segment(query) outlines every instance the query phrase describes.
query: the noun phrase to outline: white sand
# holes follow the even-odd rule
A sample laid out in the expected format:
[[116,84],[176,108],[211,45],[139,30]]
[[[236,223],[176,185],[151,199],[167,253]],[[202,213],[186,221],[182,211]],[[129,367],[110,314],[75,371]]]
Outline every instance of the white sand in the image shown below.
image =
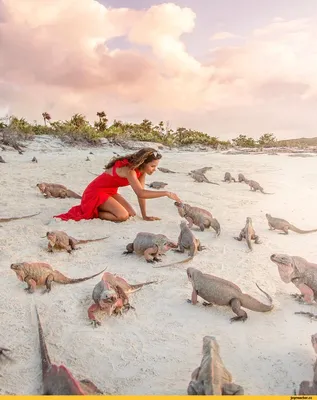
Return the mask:
[[[272,313],[258,313],[246,310],[250,318],[245,322],[230,323],[229,318],[235,315],[226,307],[205,308],[188,304],[186,300],[192,294],[185,270],[189,263],[178,268],[154,269],[137,255],[123,256],[126,244],[132,241],[139,230],[167,234],[171,239],[178,240],[180,218],[170,198],[148,200],[148,214],[162,217],[161,221],[145,222],[139,216],[120,224],[97,220],[79,222],[55,220],[51,216],[67,211],[73,205],[80,204],[76,199],[44,199],[35,186],[40,181],[62,183],[81,194],[93,177],[87,170],[98,173],[119,148],[94,149],[89,162],[84,160],[91,150],[61,149],[57,144],[37,141],[22,156],[13,151],[1,152],[8,164],[1,164],[0,217],[19,216],[40,211],[40,215],[31,219],[3,223],[0,229],[1,273],[1,326],[0,345],[11,348],[15,363],[4,362],[0,368],[0,385],[2,393],[35,394],[41,391],[41,374],[38,338],[33,302],[38,306],[51,359],[68,367],[77,378],[90,378],[102,391],[114,394],[185,394],[192,370],[200,364],[203,335],[215,335],[220,345],[221,355],[235,382],[243,386],[247,395],[274,395],[291,394],[303,379],[312,379],[312,365],[315,359],[309,336],[317,331],[317,323],[303,316],[293,315],[298,310],[317,312],[316,307],[297,304],[288,294],[298,291],[293,285],[282,283],[275,265],[268,258],[273,252],[299,255],[313,262],[317,259],[316,234],[301,235],[291,232],[288,237],[269,230],[264,213],[287,219],[302,229],[316,228],[317,171],[315,158],[304,159],[281,156],[224,155],[217,153],[165,153],[160,165],[183,173],[179,174],[164,174],[158,171],[146,181],[162,180],[186,202],[209,209],[219,221],[222,228],[221,236],[215,239],[214,230],[193,231],[207,249],[197,255],[191,265],[201,270],[234,281],[244,291],[264,302],[267,298],[255,287],[255,281],[274,298],[275,308]],[[87,310],[91,303],[91,293],[100,277],[74,285],[53,285],[52,293],[43,295],[39,288],[33,296],[24,291],[25,284],[18,281],[10,266],[11,262],[44,261],[71,277],[77,278],[95,273],[107,266],[109,271],[120,275],[132,283],[158,279],[162,282],[146,287],[131,296],[131,303],[136,309],[122,317],[105,319],[101,327],[94,329],[89,324]],[[42,238],[48,229],[61,229],[78,238],[94,238],[111,235],[106,241],[81,245],[81,249],[70,255],[65,252],[50,254],[46,252],[47,240]],[[266,191],[276,193],[272,195],[250,192],[247,184],[222,184],[218,186],[194,182],[186,173],[191,169],[210,165],[214,168],[206,174],[210,179],[220,182],[227,170],[235,176],[240,172],[260,182]],[[252,217],[256,231],[263,241],[263,245],[254,245],[254,253],[248,253],[246,243],[239,243],[233,239],[244,225],[246,216]],[[119,190],[133,205],[139,214],[137,199],[130,187]],[[180,260],[186,256],[168,252],[163,263]],[[34,154],[38,159],[38,164],[30,163]]]

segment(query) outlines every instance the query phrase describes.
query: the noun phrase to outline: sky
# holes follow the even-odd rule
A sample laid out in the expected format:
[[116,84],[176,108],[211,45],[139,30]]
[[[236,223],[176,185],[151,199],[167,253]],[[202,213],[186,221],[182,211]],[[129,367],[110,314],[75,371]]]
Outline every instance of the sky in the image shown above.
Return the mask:
[[316,137],[317,75],[317,0],[268,0],[264,2],[249,0],[177,0],[170,2],[151,0],[0,0],[0,116],[15,115],[40,122],[42,112],[49,112],[53,121],[68,119],[75,113],[82,113],[91,121],[96,120],[96,111],[105,111],[111,123],[115,119],[130,122],[140,122],[145,118],[157,123],[161,121],[168,122],[171,128],[184,127],[199,130],[224,140],[231,139],[241,134],[257,138],[268,131],[278,138]]

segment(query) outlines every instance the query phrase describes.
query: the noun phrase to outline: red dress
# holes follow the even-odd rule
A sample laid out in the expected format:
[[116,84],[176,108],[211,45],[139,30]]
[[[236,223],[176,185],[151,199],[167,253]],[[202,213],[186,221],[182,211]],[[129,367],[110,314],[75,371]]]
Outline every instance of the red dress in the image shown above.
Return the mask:
[[[113,177],[105,172],[100,175],[89,184],[82,195],[81,204],[73,207],[66,213],[54,216],[54,218],[59,218],[65,221],[72,220],[78,221],[84,219],[88,220],[89,219],[98,218],[98,207],[102,204],[107,201],[109,197],[117,193],[119,187],[129,186],[128,178],[123,178],[117,175],[116,169],[128,165],[128,159],[115,161],[112,171]],[[135,171],[139,179],[141,172],[137,168]]]

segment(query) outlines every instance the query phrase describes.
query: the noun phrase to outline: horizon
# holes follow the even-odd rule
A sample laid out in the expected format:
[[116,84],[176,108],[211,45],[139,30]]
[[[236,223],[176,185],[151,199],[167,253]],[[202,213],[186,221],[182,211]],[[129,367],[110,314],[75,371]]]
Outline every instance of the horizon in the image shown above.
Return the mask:
[[256,139],[265,133],[273,133],[278,140],[316,137],[314,116],[317,100],[317,53],[315,49],[317,36],[317,2],[308,0],[301,4],[295,0],[268,1],[264,4],[256,4],[250,0],[241,0],[238,8],[233,0],[224,0],[216,3],[205,0],[176,0],[172,2],[145,0],[135,0],[132,8],[129,0],[83,0],[74,7],[74,0],[55,0],[53,4],[39,5],[38,0],[0,0],[0,27],[1,79],[0,118],[8,114],[31,121],[41,121],[41,112],[48,112],[54,121],[68,119],[75,113],[84,114],[89,121],[94,120],[97,111],[105,111],[111,123],[115,119],[138,124],[145,118],[155,123],[168,121],[174,130],[180,127],[204,132],[221,140],[230,140],[242,134]]

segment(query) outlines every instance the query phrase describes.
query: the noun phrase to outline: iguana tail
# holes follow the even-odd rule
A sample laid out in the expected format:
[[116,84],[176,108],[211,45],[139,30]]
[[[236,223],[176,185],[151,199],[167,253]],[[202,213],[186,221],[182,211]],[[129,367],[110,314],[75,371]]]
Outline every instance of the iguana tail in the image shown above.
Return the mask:
[[67,197],[77,198],[81,199],[82,197],[76,193],[74,191],[70,190],[67,189]]
[[150,282],[146,282],[132,285],[130,283],[130,288],[129,293],[132,293],[142,288],[143,286],[159,282],[157,281],[148,281]]
[[77,243],[80,244],[84,244],[86,243],[99,241],[109,238],[109,236],[106,237],[98,238],[99,239],[83,240],[77,240]]
[[302,230],[298,228],[293,225],[290,224],[288,229],[297,233],[304,234],[308,233],[317,232],[317,229],[309,230]]
[[186,263],[192,260],[195,257],[191,256],[193,257],[188,257],[187,259],[177,262],[173,263],[160,266],[152,267],[155,268],[159,268],[168,267],[181,264]]
[[93,278],[97,276],[106,270],[108,268],[106,268],[101,271],[91,276],[87,277],[74,279],[70,278],[67,277],[60,272],[56,270],[52,272],[52,275],[54,275],[54,280],[56,283],[65,284],[72,284],[82,282]]
[[275,307],[272,303],[273,301],[270,295],[263,290],[256,283],[256,285],[261,292],[263,292],[270,302],[270,305],[269,305],[262,303],[248,294],[242,294],[240,299],[239,299],[241,302],[241,306],[253,311],[260,312],[266,312],[270,311]]
[[248,247],[251,251],[253,250],[252,245],[251,239],[250,236],[246,236],[246,240]]
[[36,305],[35,308],[38,324],[38,331],[39,335],[40,349],[42,365],[42,370],[43,378],[48,372],[52,365],[48,352],[44,337],[43,331],[38,312]]
[[28,215],[20,217],[3,218],[0,218],[0,222],[8,222],[14,220],[18,220],[32,217],[40,214],[40,212],[35,214],[29,215]]

